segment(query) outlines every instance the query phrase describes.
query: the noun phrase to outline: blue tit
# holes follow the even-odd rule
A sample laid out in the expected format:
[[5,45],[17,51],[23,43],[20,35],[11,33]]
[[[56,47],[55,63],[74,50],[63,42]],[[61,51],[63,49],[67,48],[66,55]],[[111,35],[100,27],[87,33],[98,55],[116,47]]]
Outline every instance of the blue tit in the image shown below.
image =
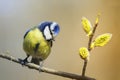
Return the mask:
[[55,38],[58,34],[60,30],[60,29],[59,25],[55,22],[45,21],[47,22],[43,22],[37,26],[34,27],[30,29],[25,33],[24,38],[23,44],[23,48],[27,55],[27,57],[22,61],[27,62],[27,58],[28,60],[29,56],[32,56],[31,62],[38,65],[40,64],[40,62],[44,61],[49,55],[51,51],[51,48],[53,44],[53,42],[55,39]]

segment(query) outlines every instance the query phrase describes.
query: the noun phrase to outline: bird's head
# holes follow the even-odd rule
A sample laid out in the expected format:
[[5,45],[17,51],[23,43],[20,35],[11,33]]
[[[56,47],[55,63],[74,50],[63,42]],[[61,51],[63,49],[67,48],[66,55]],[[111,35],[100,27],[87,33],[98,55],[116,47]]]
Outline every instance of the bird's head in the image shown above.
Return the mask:
[[55,22],[45,21],[47,22],[44,22],[40,23],[38,27],[43,34],[43,36],[44,36],[46,40],[53,40],[54,42],[54,39],[58,34],[60,30],[60,29],[59,25]]

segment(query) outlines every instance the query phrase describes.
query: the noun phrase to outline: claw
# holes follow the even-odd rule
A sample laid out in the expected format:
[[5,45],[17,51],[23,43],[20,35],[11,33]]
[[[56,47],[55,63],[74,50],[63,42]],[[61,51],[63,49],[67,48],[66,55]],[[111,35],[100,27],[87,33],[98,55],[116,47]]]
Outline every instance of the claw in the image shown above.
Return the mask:
[[22,65],[22,66],[26,64],[27,63],[29,62],[25,59],[23,60],[24,59],[19,59],[19,60]]
[[22,65],[22,66],[26,64],[27,62],[28,64],[28,60],[27,60],[29,56],[29,54],[25,59],[21,60],[23,59],[19,59],[19,60]]

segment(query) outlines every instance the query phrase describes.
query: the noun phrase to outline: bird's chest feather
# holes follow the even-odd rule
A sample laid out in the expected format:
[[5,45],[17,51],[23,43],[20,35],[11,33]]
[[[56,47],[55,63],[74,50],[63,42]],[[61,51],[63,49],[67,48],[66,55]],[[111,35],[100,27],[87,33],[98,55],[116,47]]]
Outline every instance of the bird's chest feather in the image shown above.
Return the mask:
[[34,57],[38,57],[39,59],[39,57],[45,59],[49,54],[51,50],[50,45],[44,38],[42,34],[42,32],[41,32],[37,29],[33,29],[35,30],[30,31],[26,36],[23,43],[23,47],[25,51],[28,55],[30,55]]

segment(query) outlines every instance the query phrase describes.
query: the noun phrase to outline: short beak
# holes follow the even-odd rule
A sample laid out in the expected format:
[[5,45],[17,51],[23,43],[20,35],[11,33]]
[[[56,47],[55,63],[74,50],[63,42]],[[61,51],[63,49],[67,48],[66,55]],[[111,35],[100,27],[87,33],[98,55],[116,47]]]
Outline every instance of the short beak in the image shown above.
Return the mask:
[[54,37],[53,36],[52,34],[52,40],[55,41]]

